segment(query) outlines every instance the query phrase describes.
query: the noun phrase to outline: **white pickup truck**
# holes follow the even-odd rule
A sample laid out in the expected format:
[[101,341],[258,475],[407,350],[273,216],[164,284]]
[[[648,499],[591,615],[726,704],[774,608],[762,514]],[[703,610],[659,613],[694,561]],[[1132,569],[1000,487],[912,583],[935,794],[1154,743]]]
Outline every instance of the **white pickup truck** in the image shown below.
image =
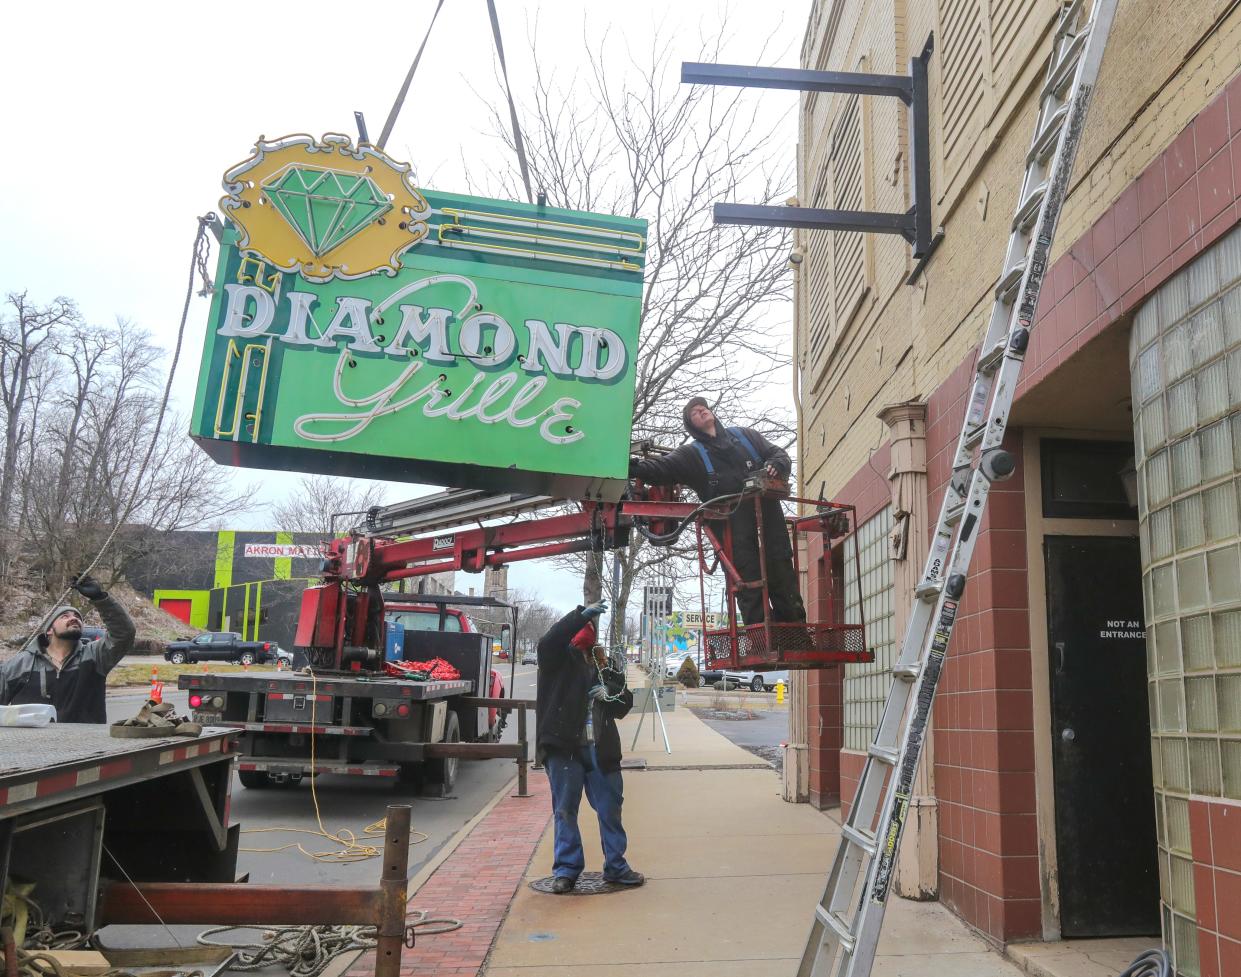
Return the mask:
[[722,676],[722,680],[731,685],[747,688],[755,692],[772,691],[778,682],[783,682],[787,690],[789,683],[789,670],[768,671],[763,672],[726,670]]

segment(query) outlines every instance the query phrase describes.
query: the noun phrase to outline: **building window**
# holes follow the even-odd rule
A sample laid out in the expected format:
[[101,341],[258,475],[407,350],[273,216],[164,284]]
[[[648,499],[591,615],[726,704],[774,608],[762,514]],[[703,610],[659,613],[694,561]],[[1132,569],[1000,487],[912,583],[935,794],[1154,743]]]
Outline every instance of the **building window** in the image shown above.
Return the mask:
[[1019,103],[1023,91],[1015,84],[1032,57],[1046,57],[1046,49],[1039,45],[1046,31],[1055,21],[1060,4],[1037,0],[939,0],[940,77],[941,151],[945,176],[945,191],[962,166],[988,148],[977,140],[987,122],[991,125],[992,139],[1001,130],[1008,113]]
[[943,153],[945,160],[954,158],[962,145],[967,146],[980,125],[987,82],[984,54],[985,34],[980,0],[940,0],[940,35],[943,39],[943,48],[940,93],[941,99]]
[[1041,443],[1042,507],[1044,517],[1120,519],[1137,520],[1136,475],[1133,443],[1127,442],[1043,439]]
[[858,563],[861,571],[861,609],[864,613],[867,643],[875,656],[872,663],[844,665],[844,748],[864,752],[880,719],[890,684],[890,671],[895,660],[893,564],[888,555],[888,536],[892,528],[891,507],[885,507],[882,511],[860,526],[857,532],[846,541],[843,550],[845,621],[859,621]]
[[[832,191],[832,208],[840,210],[864,210],[862,126],[859,95],[852,95],[847,98],[833,128],[829,161]],[[848,231],[831,231],[831,262],[833,335],[838,338],[842,335],[857,309],[865,292],[864,251],[866,234]]]
[[1172,952],[1177,973],[1199,973],[1196,912],[1189,807],[1193,796],[1241,801],[1241,516],[1241,261],[1241,228],[1235,229],[1149,295],[1136,314],[1129,340],[1135,427],[1138,495],[1148,653],[1148,683],[1164,938]]

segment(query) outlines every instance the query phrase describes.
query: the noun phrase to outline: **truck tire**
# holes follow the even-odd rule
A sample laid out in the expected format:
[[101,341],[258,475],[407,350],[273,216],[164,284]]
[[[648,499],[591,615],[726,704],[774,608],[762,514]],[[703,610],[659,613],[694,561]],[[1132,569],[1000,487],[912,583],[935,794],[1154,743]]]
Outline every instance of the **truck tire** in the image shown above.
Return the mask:
[[271,782],[266,772],[257,770],[242,770],[237,772],[243,787],[250,789],[261,789],[271,787]]
[[239,657],[240,664],[248,666],[254,664],[255,659],[253,653],[245,650]]
[[[449,794],[455,785],[460,762],[459,758],[437,758],[423,762],[423,776],[424,788],[433,795],[442,796]],[[460,722],[456,711],[449,711],[446,719],[443,743],[460,743]]]
[[761,675],[756,675],[751,679],[750,688],[752,692],[761,692],[765,691],[765,685]]
[[169,661],[174,664],[183,664],[187,661],[185,652],[179,650],[171,653],[169,657]]

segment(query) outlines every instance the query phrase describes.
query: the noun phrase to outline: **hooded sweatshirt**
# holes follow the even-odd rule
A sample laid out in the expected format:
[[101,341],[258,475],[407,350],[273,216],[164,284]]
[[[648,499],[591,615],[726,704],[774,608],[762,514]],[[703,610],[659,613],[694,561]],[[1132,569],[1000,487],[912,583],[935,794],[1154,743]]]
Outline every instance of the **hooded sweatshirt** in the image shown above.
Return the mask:
[[[738,428],[759,456],[757,463],[743,444],[717,417],[714,437],[690,424],[689,413],[694,404],[706,404],[705,399],[695,397],[684,406],[683,419],[687,433],[707,451],[714,468],[714,480],[708,473],[700,451],[694,443],[685,444],[663,457],[630,461],[630,475],[652,485],[680,484],[692,488],[702,501],[740,492],[748,475],[769,464],[785,479],[792,469],[789,455],[752,428]],[[729,518],[734,534],[732,557],[745,579],[756,579],[762,572],[759,566],[755,512],[751,503],[737,505]],[[765,551],[768,559],[790,559],[793,553],[780,503],[776,498],[763,498],[761,504]]]
[[705,447],[711,459],[716,479],[713,484],[697,447],[691,443],[683,445],[666,456],[632,461],[629,473],[652,485],[682,484],[691,487],[703,502],[717,496],[739,492],[748,476],[766,464],[772,465],[782,477],[787,477],[791,469],[791,461],[787,453],[751,428],[739,428],[761,459],[757,464],[743,445],[717,417],[715,436],[710,436],[693,426],[689,420],[689,409],[697,403],[706,404],[702,398],[694,398],[687,403],[683,415],[685,428],[690,437]]
[[[593,626],[589,642],[582,633],[588,622],[580,606],[567,614],[542,637],[538,644],[538,661],[536,731],[536,754],[541,763],[549,752],[573,756],[582,744],[588,709],[592,710],[592,722],[596,739],[596,756],[601,771],[610,772],[620,769],[621,747],[616,721],[628,713],[633,703],[632,691],[625,688],[625,676],[608,667],[599,671],[587,660],[589,647],[593,644]],[[613,701],[596,702],[589,699],[589,690],[600,683],[600,677]]]
[[[58,723],[106,723],[105,690],[107,673],[133,648],[135,630],[132,620],[119,602],[106,594],[92,602],[99,613],[107,633],[103,637],[87,642],[79,640],[58,672],[47,652],[49,641],[46,633],[41,634],[16,656],[0,666],[0,704],[50,704],[56,708]],[[68,604],[55,609],[50,621],[68,610],[78,610]]]

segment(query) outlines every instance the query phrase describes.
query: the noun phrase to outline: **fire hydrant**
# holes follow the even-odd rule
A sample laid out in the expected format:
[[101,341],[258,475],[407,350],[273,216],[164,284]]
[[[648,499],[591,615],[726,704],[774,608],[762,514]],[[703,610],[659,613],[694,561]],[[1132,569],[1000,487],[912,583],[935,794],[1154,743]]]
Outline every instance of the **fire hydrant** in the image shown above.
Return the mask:
[[778,705],[784,703],[785,699],[785,685],[783,680],[781,680],[776,683],[775,692],[776,690],[776,701]]

